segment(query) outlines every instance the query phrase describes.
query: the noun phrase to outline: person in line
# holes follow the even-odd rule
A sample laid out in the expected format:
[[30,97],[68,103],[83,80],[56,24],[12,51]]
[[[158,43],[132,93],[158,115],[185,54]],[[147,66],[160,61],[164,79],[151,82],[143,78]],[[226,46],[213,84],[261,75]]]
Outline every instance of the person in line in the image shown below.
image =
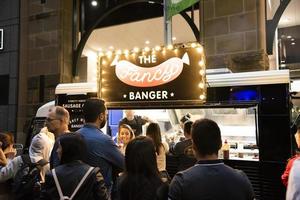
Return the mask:
[[[52,122],[48,123],[46,122],[44,128],[42,128],[40,132],[34,136],[31,142],[29,149],[29,155],[32,163],[37,163],[41,160],[44,159],[48,163],[50,159],[50,155],[55,141],[55,137],[53,133],[49,130],[52,128],[48,125]],[[46,172],[50,170],[50,165],[48,164],[41,169],[41,181],[44,182],[44,179]],[[50,122],[51,121],[49,117],[50,112],[54,109],[54,106],[53,106],[49,108],[46,121],[47,121],[47,118]]]
[[119,127],[118,134],[117,142],[122,153],[125,155],[125,151],[128,144],[135,136],[133,131],[129,125],[125,124],[121,124]]
[[180,155],[184,155],[187,150],[188,147],[191,147],[192,143],[191,133],[191,129],[193,122],[188,120],[184,122],[183,128],[184,132],[185,140],[178,142],[174,147],[172,151],[173,154],[178,156]]
[[83,112],[85,120],[85,124],[82,128],[78,130],[79,134],[83,137],[87,144],[87,155],[84,159],[84,162],[94,167],[99,167],[104,178],[106,186],[111,193],[114,179],[115,180],[118,173],[124,170],[124,157],[118,147],[114,142],[111,137],[103,133],[101,130],[105,125],[107,120],[107,111],[104,100],[94,98],[86,100],[86,101],[83,107]]
[[16,153],[16,151],[13,147],[14,142],[14,138],[12,134],[10,133],[0,133],[0,142],[1,146],[0,151],[0,162],[1,160],[0,169],[0,199],[9,199],[13,198],[13,194],[11,190],[10,185],[6,181],[14,177],[22,163],[22,160],[20,156],[15,157]]
[[169,176],[166,170],[166,154],[168,153],[169,149],[168,144],[164,142],[162,142],[160,127],[159,127],[158,123],[150,123],[147,128],[146,131],[146,136],[150,137],[153,140],[155,147],[157,162],[158,169],[161,175],[165,180],[169,180]]
[[120,200],[148,200],[167,199],[167,186],[161,179],[158,170],[157,166],[156,159],[155,147],[152,139],[144,136],[138,136],[129,142],[126,149],[125,155],[125,159],[126,169],[120,178],[118,189],[118,195]]
[[126,124],[130,126],[133,130],[136,137],[137,136],[141,135],[143,130],[142,128],[147,122],[151,122],[151,120],[147,117],[143,116],[135,115],[134,110],[125,110],[124,113],[125,113],[125,117],[119,122],[119,127],[122,124]]
[[[291,168],[292,168],[294,161],[300,158],[300,156],[299,152],[296,152],[296,155],[295,155],[289,159],[284,172],[281,177],[282,182],[287,188],[288,182],[288,180]],[[300,147],[300,125],[298,128],[297,126],[297,131],[294,136],[295,136],[295,140],[297,144],[298,150]]]
[[[70,197],[73,195],[73,199],[88,200],[108,200],[109,198],[105,185],[103,177],[100,172],[99,168],[94,168],[82,162],[83,158],[85,157],[86,151],[86,145],[80,134],[70,133],[60,137],[58,144],[57,152],[61,164],[53,169],[52,169],[51,173],[46,173],[46,179],[45,184],[41,192],[40,197],[41,200],[50,200],[63,199],[62,196]],[[82,184],[78,186],[82,179],[83,180]],[[77,186],[79,189],[75,193]],[[57,179],[57,183],[55,180],[55,175]],[[58,188],[62,189],[60,193]],[[85,179],[82,178],[86,175]]]
[[70,117],[69,112],[63,107],[59,106],[55,106],[51,111],[49,114],[48,118],[46,120],[46,124],[49,130],[54,134],[55,138],[55,142],[52,149],[50,156],[50,169],[52,169],[57,166],[58,166],[60,161],[58,157],[57,150],[60,137],[70,132],[68,128]]
[[226,165],[220,160],[218,160],[218,151],[221,147],[222,143],[220,129],[216,122],[209,119],[202,119],[194,122],[192,126],[192,134],[193,148],[195,152],[197,160],[197,164],[194,166],[184,171],[178,172],[174,177],[170,185],[168,196],[170,200],[184,200],[207,199],[221,200],[225,199],[236,200],[250,200],[254,199],[254,194],[252,186],[246,175],[241,171],[236,170]]

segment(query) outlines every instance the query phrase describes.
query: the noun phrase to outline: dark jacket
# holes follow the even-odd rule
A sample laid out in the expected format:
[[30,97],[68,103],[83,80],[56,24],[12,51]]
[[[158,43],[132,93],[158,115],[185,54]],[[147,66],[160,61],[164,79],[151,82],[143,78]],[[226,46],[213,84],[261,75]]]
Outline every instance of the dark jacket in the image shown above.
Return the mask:
[[184,171],[179,172],[174,176],[170,185],[169,192],[169,200],[196,200],[200,199],[211,200],[221,200],[225,199],[236,200],[254,200],[254,192],[251,184],[249,180],[246,175],[241,171],[236,170],[230,167],[225,165],[221,160],[201,160],[203,161],[198,161],[196,165]]
[[[89,168],[90,166],[79,161],[74,161],[74,162],[66,164],[61,165],[55,168],[56,174],[62,190],[63,195],[70,197],[74,191],[80,181]],[[75,196],[73,200],[108,200],[109,198],[105,185],[103,177],[100,172],[99,168],[95,168],[90,174],[85,181]],[[59,200],[59,196],[52,173],[47,173],[45,180],[46,181],[41,193],[40,199],[45,200]]]

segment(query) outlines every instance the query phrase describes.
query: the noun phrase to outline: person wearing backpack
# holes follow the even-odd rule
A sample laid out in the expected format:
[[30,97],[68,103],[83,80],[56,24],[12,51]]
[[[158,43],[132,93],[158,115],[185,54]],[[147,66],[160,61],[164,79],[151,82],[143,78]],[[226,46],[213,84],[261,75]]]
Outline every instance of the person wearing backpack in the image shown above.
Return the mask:
[[106,200],[110,199],[106,189],[104,179],[98,168],[91,167],[91,166],[82,162],[82,160],[86,154],[86,146],[85,142],[79,134],[74,133],[70,133],[60,137],[59,144],[57,151],[60,161],[60,165],[51,170],[51,172],[47,173],[45,179],[45,184],[43,185],[40,197],[41,200],[61,200],[65,199],[74,200]]
[[0,193],[0,200],[1,198],[2,191],[6,190],[7,196],[13,197],[16,200],[31,200],[38,196],[39,188],[35,188],[37,187],[41,180],[40,175],[40,168],[37,166],[43,166],[48,162],[41,160],[35,164],[32,163],[28,154],[23,155],[15,157],[16,153],[13,147],[13,138],[10,134],[6,133],[0,133],[0,144],[2,145],[0,149],[0,160],[8,164],[4,165],[3,163],[0,169],[0,183],[3,185],[0,185],[1,190]]

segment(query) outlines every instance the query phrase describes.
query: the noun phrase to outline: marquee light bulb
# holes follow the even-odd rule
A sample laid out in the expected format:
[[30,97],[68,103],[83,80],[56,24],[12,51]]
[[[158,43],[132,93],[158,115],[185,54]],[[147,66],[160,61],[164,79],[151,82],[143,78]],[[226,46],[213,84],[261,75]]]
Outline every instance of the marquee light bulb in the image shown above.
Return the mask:
[[162,50],[161,49],[161,47],[159,46],[155,46],[155,50],[158,51]]
[[203,90],[204,86],[204,83],[200,83],[198,84],[199,88],[202,88]]
[[145,47],[144,50],[145,52],[149,52],[150,50],[150,48],[149,47]]
[[200,75],[204,76],[205,72],[204,70],[201,70],[199,71]]
[[197,52],[199,53],[203,53],[203,47],[197,47]]
[[205,94],[204,96],[203,94],[198,97],[202,100],[206,99],[205,98]]
[[139,48],[138,47],[134,47],[133,51],[136,53],[140,52],[139,51]]
[[191,46],[193,48],[194,48],[198,45],[196,43],[192,43]]
[[174,48],[173,45],[168,45],[167,48],[168,50],[172,50]]
[[116,53],[117,55],[121,55],[122,53],[122,49],[121,51],[120,49],[116,51]]
[[202,60],[201,59],[198,63],[200,67],[203,67],[204,65],[204,61]]

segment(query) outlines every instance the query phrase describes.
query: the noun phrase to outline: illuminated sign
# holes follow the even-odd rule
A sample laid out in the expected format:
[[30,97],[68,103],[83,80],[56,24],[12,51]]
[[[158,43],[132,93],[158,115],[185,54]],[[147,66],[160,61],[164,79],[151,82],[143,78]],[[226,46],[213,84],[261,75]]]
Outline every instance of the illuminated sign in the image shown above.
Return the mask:
[[3,35],[4,33],[3,29],[0,29],[0,50],[3,50]]
[[156,47],[152,49],[147,47],[142,50],[135,49],[130,52],[127,50],[114,52],[116,53],[108,52],[100,58],[100,96],[107,102],[107,106],[112,107],[133,107],[148,106],[155,107],[181,105],[193,105],[203,103],[206,98],[205,75],[205,60],[203,48],[200,44],[196,43],[182,45],[163,47]]

